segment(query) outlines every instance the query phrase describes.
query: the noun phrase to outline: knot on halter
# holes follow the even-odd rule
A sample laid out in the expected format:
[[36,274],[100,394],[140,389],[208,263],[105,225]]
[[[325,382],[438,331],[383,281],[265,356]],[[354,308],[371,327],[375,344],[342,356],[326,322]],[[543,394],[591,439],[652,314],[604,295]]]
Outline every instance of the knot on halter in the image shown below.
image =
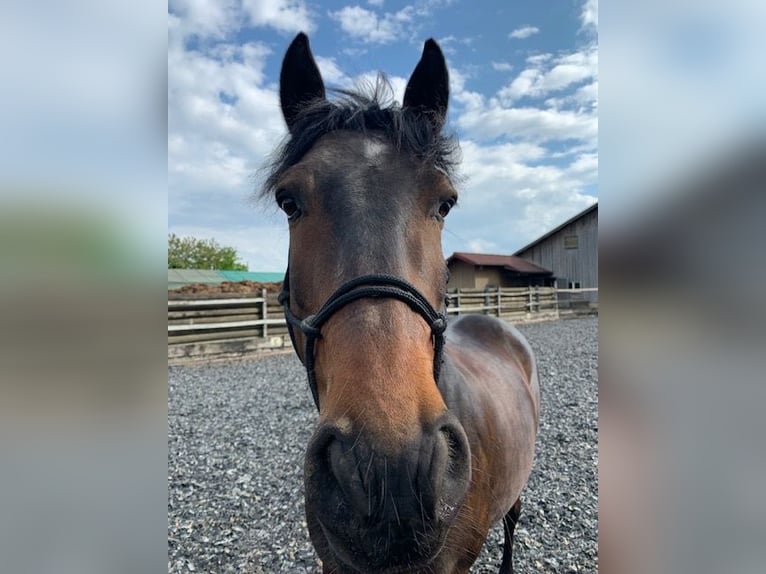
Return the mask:
[[316,315],[309,315],[300,321],[299,328],[307,337],[321,338],[321,333],[320,328],[316,327],[315,324]]
[[438,384],[439,380],[447,319],[445,315],[437,312],[422,293],[403,279],[393,276],[379,274],[362,276],[351,280],[344,284],[333,293],[316,313],[299,320],[289,308],[289,268],[278,300],[283,307],[291,340],[298,353],[294,331],[294,327],[298,329],[307,337],[304,355],[302,359],[307,372],[308,382],[316,406],[319,411],[319,404],[316,377],[314,369],[314,352],[316,340],[321,339],[321,328],[333,314],[350,303],[362,298],[386,298],[395,299],[405,303],[428,323],[432,332],[434,352],[433,371],[434,381]]
[[446,329],[447,325],[446,317],[441,315],[433,321],[431,325],[431,330],[433,335],[436,336],[442,335]]

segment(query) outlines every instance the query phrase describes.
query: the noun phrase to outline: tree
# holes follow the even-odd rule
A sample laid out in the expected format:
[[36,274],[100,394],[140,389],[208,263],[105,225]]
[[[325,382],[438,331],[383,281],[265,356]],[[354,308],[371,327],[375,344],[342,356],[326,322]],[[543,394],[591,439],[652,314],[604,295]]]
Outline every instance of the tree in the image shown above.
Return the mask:
[[174,234],[168,234],[168,269],[204,269],[248,271],[247,266],[240,262],[235,249],[231,247],[222,247],[213,239],[198,239],[191,237],[179,237]]

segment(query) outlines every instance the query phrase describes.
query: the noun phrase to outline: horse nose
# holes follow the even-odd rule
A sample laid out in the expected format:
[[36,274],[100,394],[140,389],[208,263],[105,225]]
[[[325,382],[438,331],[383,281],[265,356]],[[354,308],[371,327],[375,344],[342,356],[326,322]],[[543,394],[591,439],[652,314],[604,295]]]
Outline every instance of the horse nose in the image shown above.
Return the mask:
[[358,440],[349,444],[349,440],[336,434],[327,444],[327,458],[331,480],[337,484],[344,498],[357,515],[365,518],[370,517],[379,505],[377,492],[371,486],[375,476],[370,477],[370,471],[374,461],[374,454],[370,454],[368,464],[363,468],[364,458],[368,458],[361,452],[368,450]]
[[419,472],[419,476],[427,478],[421,482],[424,492],[422,498],[431,514],[441,521],[448,521],[454,517],[471,482],[471,455],[468,439],[462,426],[453,414],[446,411],[434,426],[434,431],[431,438],[433,444],[430,457],[421,457]]
[[360,434],[347,433],[332,425],[326,425],[318,430],[308,449],[306,457],[306,478],[314,487],[315,495],[323,500],[333,499],[338,502],[336,509],[344,509],[351,512],[355,518],[370,518],[378,512],[384,502],[385,477],[380,474],[387,472],[387,460],[371,448],[368,440]]
[[447,521],[454,517],[470,484],[470,448],[464,430],[452,414],[446,413],[433,423],[428,425],[416,437],[393,453],[388,449],[376,448],[376,444],[385,444],[385,437],[377,439],[362,432],[345,433],[331,425],[319,430],[307,455],[307,476],[322,492],[317,496],[327,496],[332,491],[355,519],[389,521],[400,524],[404,521]]

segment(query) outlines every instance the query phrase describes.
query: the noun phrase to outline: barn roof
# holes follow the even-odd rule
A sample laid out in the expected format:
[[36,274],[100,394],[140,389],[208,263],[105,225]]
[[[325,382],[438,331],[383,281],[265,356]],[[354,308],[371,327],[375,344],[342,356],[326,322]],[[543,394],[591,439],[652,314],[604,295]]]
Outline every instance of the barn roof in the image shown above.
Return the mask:
[[559,225],[523,247],[514,252],[514,255],[518,255],[524,252],[553,235],[567,226],[588,214],[598,209],[598,201],[592,205],[565,221]]
[[502,255],[456,252],[446,260],[448,264],[455,260],[464,262],[474,266],[496,267],[500,267],[507,270],[525,274],[553,275],[551,271],[515,255]]

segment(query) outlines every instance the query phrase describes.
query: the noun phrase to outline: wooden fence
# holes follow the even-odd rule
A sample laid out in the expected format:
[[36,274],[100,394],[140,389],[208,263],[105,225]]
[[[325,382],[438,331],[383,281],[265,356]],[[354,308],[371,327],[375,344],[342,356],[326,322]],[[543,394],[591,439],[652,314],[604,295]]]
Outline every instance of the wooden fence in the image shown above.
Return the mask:
[[[170,364],[197,359],[229,358],[259,352],[280,350],[291,346],[281,306],[277,301],[277,294],[264,291],[257,296],[230,294],[213,298],[168,299],[168,359]],[[598,289],[559,289],[542,287],[483,290],[459,290],[448,294],[448,314],[484,314],[519,323],[540,321],[598,313]]]

